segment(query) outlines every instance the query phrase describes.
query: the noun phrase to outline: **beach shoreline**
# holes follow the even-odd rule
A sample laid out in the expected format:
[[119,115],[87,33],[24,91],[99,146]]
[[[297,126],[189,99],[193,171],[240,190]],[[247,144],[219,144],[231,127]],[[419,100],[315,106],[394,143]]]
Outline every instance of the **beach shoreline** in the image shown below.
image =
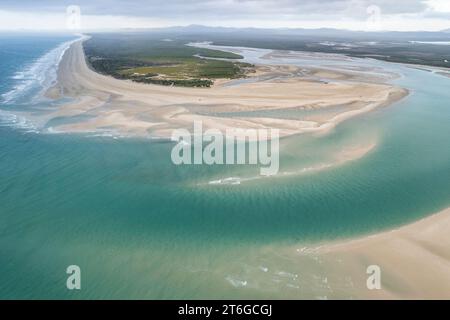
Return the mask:
[[[44,120],[48,123],[51,119],[89,115],[89,120],[50,127],[51,132],[76,133],[85,133],[112,132],[124,137],[141,137],[170,138],[173,130],[181,128],[191,129],[194,121],[201,121],[206,129],[212,128],[223,131],[227,128],[267,129],[274,128],[279,129],[281,137],[305,133],[327,132],[338,124],[348,119],[394,103],[409,95],[407,90],[382,83],[363,83],[352,79],[353,75],[335,71],[326,72],[312,68],[308,72],[319,73],[328,77],[329,81],[314,81],[310,79],[295,76],[299,68],[280,66],[258,66],[260,72],[255,75],[255,79],[263,74],[285,74],[285,79],[270,80],[245,83],[230,87],[225,85],[227,81],[223,81],[209,89],[195,88],[167,87],[121,80],[95,72],[87,65],[82,44],[86,36],[71,45],[64,55],[58,69],[58,84],[47,91],[47,97],[55,99],[61,96],[70,97],[72,102],[63,104],[57,111],[47,114]],[[331,114],[324,114],[304,119],[283,119],[256,115],[261,111],[295,108],[324,110],[337,105],[343,105],[342,111]],[[255,112],[255,116],[222,116],[221,114],[229,111],[239,113]]]
[[[450,207],[439,212],[398,228],[369,235],[346,240],[342,239],[308,246],[294,246],[289,248],[288,252],[295,252],[296,256],[320,259],[323,272],[331,278],[351,279],[351,287],[341,292],[336,292],[333,298],[339,298],[351,296],[361,299],[387,299],[391,300],[410,299],[450,299],[450,245]],[[366,284],[369,275],[366,270],[370,266],[379,266],[381,273],[381,289],[369,290]]]

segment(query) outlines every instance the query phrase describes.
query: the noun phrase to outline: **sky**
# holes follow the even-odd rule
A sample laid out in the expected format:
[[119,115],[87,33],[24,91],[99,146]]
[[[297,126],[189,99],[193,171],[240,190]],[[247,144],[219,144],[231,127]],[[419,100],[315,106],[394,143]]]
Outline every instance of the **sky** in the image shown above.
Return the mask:
[[419,30],[436,31],[450,28],[450,0],[0,0],[0,30],[50,30],[63,31],[68,29],[99,30],[126,28],[149,28],[198,24],[210,26],[270,28],[331,28],[372,31],[386,31],[390,30],[407,31],[415,31]]

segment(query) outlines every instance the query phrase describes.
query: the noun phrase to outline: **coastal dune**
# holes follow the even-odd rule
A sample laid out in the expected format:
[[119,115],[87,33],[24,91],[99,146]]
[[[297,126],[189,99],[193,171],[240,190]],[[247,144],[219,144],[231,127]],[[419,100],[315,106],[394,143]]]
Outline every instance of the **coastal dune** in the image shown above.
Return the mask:
[[[281,66],[260,67],[258,76],[279,72],[288,73],[289,77],[273,80],[258,81],[255,75],[255,81],[227,87],[227,81],[221,81],[211,88],[188,88],[159,86],[115,79],[95,72],[87,65],[81,40],[72,44],[65,53],[59,66],[57,85],[47,92],[47,97],[54,98],[63,96],[72,98],[71,102],[63,104],[56,110],[45,115],[46,122],[56,118],[60,119],[86,116],[83,120],[64,122],[49,128],[52,132],[70,132],[74,133],[93,132],[111,132],[125,136],[155,137],[170,138],[173,129],[180,128],[192,129],[193,121],[202,121],[205,130],[211,128],[222,130],[232,127],[252,129],[265,128],[279,128],[281,137],[306,132],[316,132],[328,130],[340,122],[355,116],[389,104],[402,98],[407,94],[406,90],[383,83],[351,81],[351,75],[333,70],[321,73],[331,79],[319,81],[303,78],[295,67],[288,68]],[[260,116],[257,112],[291,108],[325,111],[303,119],[280,119],[275,116]],[[342,110],[331,113],[325,112],[329,107],[342,106]],[[234,112],[233,116],[227,116],[225,112]],[[247,116],[239,116],[240,112],[246,112]],[[249,116],[248,112],[255,112],[255,116]]]

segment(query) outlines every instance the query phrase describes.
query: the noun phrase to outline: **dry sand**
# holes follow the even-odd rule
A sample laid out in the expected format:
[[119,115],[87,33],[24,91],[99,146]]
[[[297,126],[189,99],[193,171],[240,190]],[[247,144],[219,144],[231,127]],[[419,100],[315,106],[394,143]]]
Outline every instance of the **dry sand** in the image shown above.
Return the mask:
[[[299,249],[298,247],[289,249],[292,253],[293,249],[305,257],[314,257],[321,260],[322,274],[328,276],[330,288],[329,298],[388,299],[450,299],[450,208],[439,213],[407,226],[394,230],[355,240],[345,241],[313,247]],[[366,270],[369,265],[378,265],[381,269],[381,290],[369,290],[366,285],[367,277]],[[337,279],[346,279],[346,285],[339,288],[333,287],[333,281]]]

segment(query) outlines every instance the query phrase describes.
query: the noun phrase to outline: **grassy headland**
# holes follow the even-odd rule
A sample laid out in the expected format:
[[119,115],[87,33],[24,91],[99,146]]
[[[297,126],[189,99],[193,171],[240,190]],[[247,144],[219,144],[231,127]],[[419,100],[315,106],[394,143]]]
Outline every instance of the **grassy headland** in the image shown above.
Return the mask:
[[137,82],[164,85],[171,85],[189,87],[210,87],[215,79],[224,79],[240,78],[252,70],[252,65],[239,62],[242,56],[236,54],[215,50],[197,48],[186,45],[186,41],[180,40],[174,40],[157,36],[138,34],[104,34],[96,35],[84,43],[84,48],[89,64],[98,72],[122,79],[129,79]]

